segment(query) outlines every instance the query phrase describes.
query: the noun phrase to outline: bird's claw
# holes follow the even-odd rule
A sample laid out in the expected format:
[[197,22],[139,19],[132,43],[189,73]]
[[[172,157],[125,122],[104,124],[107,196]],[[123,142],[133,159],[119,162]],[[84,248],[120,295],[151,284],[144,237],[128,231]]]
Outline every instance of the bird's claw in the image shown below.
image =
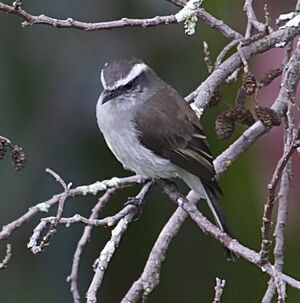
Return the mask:
[[140,220],[138,219],[141,217],[143,210],[142,212],[142,208],[141,206],[143,203],[143,199],[135,197],[128,197],[128,199],[124,204],[124,206],[132,205],[136,207],[137,211],[137,213],[136,213],[134,221]]

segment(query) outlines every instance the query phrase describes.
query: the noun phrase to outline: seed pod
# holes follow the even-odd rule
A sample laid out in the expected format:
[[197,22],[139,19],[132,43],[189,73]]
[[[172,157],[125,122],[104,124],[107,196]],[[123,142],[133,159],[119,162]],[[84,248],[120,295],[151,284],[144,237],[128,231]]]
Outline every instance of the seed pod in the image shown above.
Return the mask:
[[255,79],[252,73],[248,72],[243,75],[243,86],[247,95],[253,95],[255,93],[257,86],[256,80]]
[[225,112],[223,112],[219,114],[215,122],[215,126],[217,137],[220,139],[226,139],[230,137],[234,130],[235,126],[235,125],[234,121],[232,117],[232,113],[229,111]]
[[25,164],[26,158],[25,154],[22,148],[16,145],[12,147],[11,152],[12,163],[16,170],[18,171],[24,168]]
[[0,159],[1,161],[4,157],[7,151],[7,149],[8,145],[9,145],[7,141],[3,139],[0,139]]
[[262,122],[265,127],[279,126],[281,122],[280,118],[277,113],[270,108],[265,107],[260,105],[256,105],[255,110],[256,117]]
[[238,122],[244,125],[251,126],[255,121],[255,120],[250,110],[242,108],[234,107],[231,111],[233,112],[232,115],[234,117],[234,121]]

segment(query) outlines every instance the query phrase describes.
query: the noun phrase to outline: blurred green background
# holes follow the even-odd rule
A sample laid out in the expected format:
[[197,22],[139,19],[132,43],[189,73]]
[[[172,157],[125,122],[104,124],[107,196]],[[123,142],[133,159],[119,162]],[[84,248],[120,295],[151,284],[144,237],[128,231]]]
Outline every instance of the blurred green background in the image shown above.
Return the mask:
[[[126,176],[131,173],[125,171],[108,150],[97,128],[95,110],[97,99],[102,89],[99,78],[100,70],[104,63],[118,58],[135,56],[144,60],[156,70],[159,75],[185,95],[192,91],[208,75],[203,60],[202,41],[207,40],[214,59],[227,41],[216,31],[199,22],[196,35],[190,37],[185,35],[182,24],[147,28],[127,28],[87,33],[72,29],[57,29],[39,24],[23,29],[20,18],[0,12],[0,135],[7,136],[15,143],[23,147],[27,155],[26,169],[15,173],[8,158],[0,162],[0,226],[6,224],[25,212],[30,206],[48,199],[54,194],[61,191],[60,185],[44,172],[47,166],[60,174],[66,182],[72,182],[76,186],[116,176]],[[162,269],[160,284],[150,296],[149,302],[212,302],[216,276],[227,280],[222,302],[260,302],[269,279],[257,267],[243,260],[227,263],[220,245],[202,233],[189,219],[173,241]],[[73,253],[84,226],[61,227],[44,253],[35,256],[25,248],[32,231],[40,217],[36,217],[18,231],[9,239],[13,246],[13,257],[8,268],[0,272],[0,301],[5,303],[24,302],[72,302],[69,286],[65,281],[70,271]],[[266,186],[281,150],[271,152],[277,157],[270,163],[267,148],[262,138],[260,143],[241,156],[239,160],[223,175],[221,182],[225,195],[222,199],[232,232],[244,244],[259,250],[262,206],[266,196]],[[142,217],[131,225],[113,259],[107,272],[100,293],[102,303],[119,302],[135,279],[139,276],[156,237],[176,207],[156,188],[148,198]],[[175,13],[178,9],[165,0],[123,1],[54,1],[24,1],[24,8],[34,14],[44,14],[60,18],[72,17],[79,20],[92,22],[118,19],[125,16],[138,18]],[[93,273],[92,264],[110,236],[110,229],[96,229],[83,255],[80,270],[80,289],[83,299]],[[238,30],[244,31],[245,21],[242,0],[217,1],[213,0],[204,2],[207,10]],[[292,203],[291,207],[293,215],[289,216],[285,272],[300,276],[298,267],[300,248],[298,232],[299,226],[296,214],[300,207]],[[210,138],[210,145],[215,154],[220,153],[244,128],[239,129],[229,141],[217,141],[214,131],[214,121],[217,114],[226,107],[221,105],[206,111],[203,120],[204,127]],[[66,216],[78,213],[88,216],[98,197],[86,197],[69,200],[65,209]],[[121,208],[127,197],[137,194],[137,187],[119,192],[112,200],[102,215],[112,214]],[[273,21],[278,13],[292,11],[295,1],[268,1]],[[226,100],[233,100],[238,84],[220,88]],[[288,288],[289,302],[299,302],[300,294]],[[273,138],[280,142],[281,135],[278,129]],[[258,16],[263,14],[262,3],[258,3]],[[254,70],[261,74],[265,71],[260,64]],[[209,216],[206,206],[202,203],[200,209]],[[4,256],[5,246],[2,242],[0,254]],[[273,56],[267,55],[264,60],[274,61]]]

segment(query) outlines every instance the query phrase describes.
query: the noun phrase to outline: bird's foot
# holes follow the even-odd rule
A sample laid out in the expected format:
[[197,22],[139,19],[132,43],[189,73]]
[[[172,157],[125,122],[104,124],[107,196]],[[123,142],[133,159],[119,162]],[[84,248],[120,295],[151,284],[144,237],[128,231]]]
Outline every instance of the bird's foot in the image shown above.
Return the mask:
[[141,207],[141,206],[143,203],[143,199],[135,197],[128,197],[127,201],[124,204],[124,206],[131,205],[138,206],[136,207]]
[[144,201],[142,198],[132,197],[128,197],[127,201],[124,204],[124,206],[132,205],[136,207],[137,211],[135,215],[134,221],[135,221],[139,220],[143,212],[142,207],[142,205]]

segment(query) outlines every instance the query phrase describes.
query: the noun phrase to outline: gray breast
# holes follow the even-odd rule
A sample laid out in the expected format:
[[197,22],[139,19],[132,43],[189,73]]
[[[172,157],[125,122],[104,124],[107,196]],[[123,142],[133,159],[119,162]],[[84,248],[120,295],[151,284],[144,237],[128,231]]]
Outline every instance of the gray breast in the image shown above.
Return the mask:
[[97,105],[97,119],[98,125],[102,133],[109,148],[125,168],[133,171],[139,175],[151,178],[166,178],[177,177],[177,166],[173,164],[168,160],[156,155],[150,150],[143,146],[139,141],[138,136],[138,132],[135,127],[133,120],[134,110],[134,102],[128,102],[128,100],[112,100],[102,105],[100,98]]

